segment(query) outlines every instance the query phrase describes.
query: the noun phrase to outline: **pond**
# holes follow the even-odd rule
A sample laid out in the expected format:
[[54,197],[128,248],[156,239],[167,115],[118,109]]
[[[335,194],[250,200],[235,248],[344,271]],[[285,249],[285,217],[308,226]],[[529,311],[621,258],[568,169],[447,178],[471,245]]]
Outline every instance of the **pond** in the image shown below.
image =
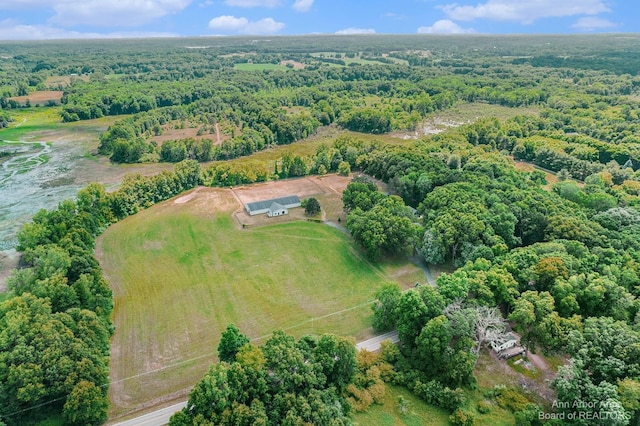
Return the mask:
[[48,209],[54,208],[62,200],[73,197],[82,186],[82,183],[77,183],[72,171],[74,161],[83,156],[83,150],[81,146],[70,144],[53,144],[46,142],[0,141],[0,153],[6,153],[4,157],[0,157],[0,250],[6,250],[16,247],[16,233],[20,226],[30,220],[33,214],[43,208]]

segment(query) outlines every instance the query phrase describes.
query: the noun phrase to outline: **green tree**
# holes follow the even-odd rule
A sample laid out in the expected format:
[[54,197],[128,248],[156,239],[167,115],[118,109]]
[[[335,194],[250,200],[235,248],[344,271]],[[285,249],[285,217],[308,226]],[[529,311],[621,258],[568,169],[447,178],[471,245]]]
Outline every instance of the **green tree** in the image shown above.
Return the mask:
[[63,415],[65,419],[69,424],[80,425],[101,425],[107,418],[108,402],[104,394],[105,392],[97,387],[94,383],[83,380],[78,382],[68,396],[63,408]]
[[430,318],[430,311],[424,302],[419,292],[415,290],[410,290],[403,293],[399,298],[396,310],[397,322],[397,326],[399,338],[403,345],[411,350],[415,347],[415,340],[426,323]]
[[305,214],[310,215],[315,215],[319,213],[321,209],[320,203],[318,201],[315,197],[311,197],[306,200],[305,201]]
[[509,319],[516,322],[518,328],[522,333],[521,341],[526,348],[535,352],[536,343],[545,346],[546,341],[549,336],[545,333],[542,325],[544,320],[554,312],[554,300],[549,292],[526,291],[515,301],[513,311],[509,316]]
[[249,343],[249,338],[240,332],[238,328],[233,324],[229,324],[226,329],[222,334],[217,350],[218,350],[218,358],[222,361],[231,363],[236,360],[236,355],[240,349],[246,344]]
[[372,307],[374,313],[373,322],[374,329],[381,331],[386,331],[394,329],[396,326],[398,313],[397,312],[397,307],[401,294],[401,290],[397,283],[388,283],[375,293],[376,301]]

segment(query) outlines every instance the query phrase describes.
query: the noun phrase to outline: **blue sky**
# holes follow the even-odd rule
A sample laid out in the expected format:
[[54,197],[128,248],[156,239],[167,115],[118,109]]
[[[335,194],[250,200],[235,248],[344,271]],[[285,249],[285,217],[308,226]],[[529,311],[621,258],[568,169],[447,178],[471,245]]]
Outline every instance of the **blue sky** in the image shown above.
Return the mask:
[[0,40],[119,37],[236,35],[280,35],[361,33],[394,34],[412,34],[421,33],[454,34],[479,33],[486,34],[630,32],[640,32],[640,13],[637,8],[637,0],[0,0]]

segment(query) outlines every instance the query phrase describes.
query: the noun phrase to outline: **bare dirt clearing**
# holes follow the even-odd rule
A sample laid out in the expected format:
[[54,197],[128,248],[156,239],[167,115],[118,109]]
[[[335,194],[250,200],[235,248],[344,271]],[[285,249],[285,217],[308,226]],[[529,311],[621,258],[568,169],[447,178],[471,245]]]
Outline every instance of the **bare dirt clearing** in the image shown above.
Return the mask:
[[208,139],[212,140],[214,145],[222,143],[225,140],[230,139],[230,136],[221,132],[217,123],[214,132],[206,132],[199,135],[198,136],[199,128],[194,127],[176,128],[169,126],[164,127],[161,135],[153,136],[148,139],[150,141],[154,141],[160,146],[167,141],[173,140],[190,139],[199,140]]
[[292,60],[285,60],[280,62],[281,65],[286,66],[287,64],[291,64],[292,65],[294,69],[303,69],[305,68],[305,64]]
[[17,102],[21,105],[25,105],[28,100],[30,104],[34,106],[38,105],[42,106],[50,102],[57,104],[59,104],[64,92],[62,91],[37,91],[28,95],[22,96],[12,97],[8,100],[13,100]]
[[244,227],[270,224],[277,221],[308,220],[303,208],[294,208],[289,210],[289,214],[276,218],[270,218],[265,215],[250,216],[243,207],[247,203],[292,195],[297,195],[301,200],[311,197],[317,198],[320,203],[322,211],[321,220],[337,223],[346,223],[342,203],[342,193],[352,178],[333,174],[328,175],[274,181],[251,185],[236,187],[232,189],[234,195],[242,207],[234,213],[234,217],[240,226]]
[[324,193],[324,189],[320,187],[315,179],[311,178],[302,178],[300,179],[291,179],[274,181],[245,186],[235,187],[233,189],[234,194],[238,197],[239,201],[244,204],[257,201],[281,197],[289,195],[298,195],[301,199],[315,194]]

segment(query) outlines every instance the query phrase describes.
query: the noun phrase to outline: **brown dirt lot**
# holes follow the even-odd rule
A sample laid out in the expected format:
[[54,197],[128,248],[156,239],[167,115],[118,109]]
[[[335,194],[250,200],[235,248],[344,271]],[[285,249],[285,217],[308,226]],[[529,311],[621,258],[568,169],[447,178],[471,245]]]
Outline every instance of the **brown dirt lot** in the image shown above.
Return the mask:
[[296,69],[301,69],[305,68],[305,64],[296,61],[290,60],[285,60],[280,62],[280,65],[286,66],[286,64],[292,64],[295,70]]
[[[213,145],[221,144],[222,142],[231,138],[231,136],[221,131],[221,127],[217,122],[215,125],[215,133],[207,132],[201,135],[197,134],[201,124],[194,125],[192,124],[187,124],[188,127],[180,129],[174,128],[178,122],[176,121],[163,126],[163,130],[162,135],[149,137],[148,141],[155,141],[160,146],[165,142],[171,140],[177,140],[191,138],[196,140],[209,139],[213,140]],[[242,129],[237,128],[236,131],[238,135]]]
[[233,215],[241,226],[257,226],[272,223],[278,221],[305,220],[304,210],[300,208],[290,210],[289,215],[276,218],[270,218],[265,215],[250,216],[243,208],[246,203],[292,195],[296,195],[302,199],[313,197],[317,198],[323,211],[322,220],[335,220],[343,214],[341,196],[344,189],[350,181],[350,177],[346,177],[335,175],[325,175],[275,181],[232,188],[233,193],[241,206]]
[[298,195],[301,199],[307,197],[325,192],[325,189],[320,186],[313,178],[306,177],[304,178],[280,180],[244,186],[234,187],[233,191],[241,204],[291,195]]
[[[251,227],[296,220],[318,219],[342,227],[346,226],[346,215],[343,210],[342,195],[353,176],[340,176],[336,174],[289,179],[234,187],[232,191],[240,206],[233,215],[240,227]],[[313,196],[320,202],[322,213],[318,217],[310,218],[304,214],[304,209],[298,208],[290,209],[288,215],[275,218],[271,218],[265,215],[250,216],[243,207],[246,203],[282,197],[295,194],[302,200]],[[374,179],[373,180],[384,193],[387,189],[387,185]]]
[[64,92],[62,91],[37,91],[25,96],[10,97],[12,98],[8,98],[17,102],[22,105],[26,105],[27,99],[33,105],[43,105],[50,101],[52,101],[59,105]]
[[46,87],[54,87],[58,86],[65,87],[69,86],[72,82],[72,81],[77,79],[85,81],[89,81],[90,75],[86,74],[82,75],[50,76],[45,82]]

